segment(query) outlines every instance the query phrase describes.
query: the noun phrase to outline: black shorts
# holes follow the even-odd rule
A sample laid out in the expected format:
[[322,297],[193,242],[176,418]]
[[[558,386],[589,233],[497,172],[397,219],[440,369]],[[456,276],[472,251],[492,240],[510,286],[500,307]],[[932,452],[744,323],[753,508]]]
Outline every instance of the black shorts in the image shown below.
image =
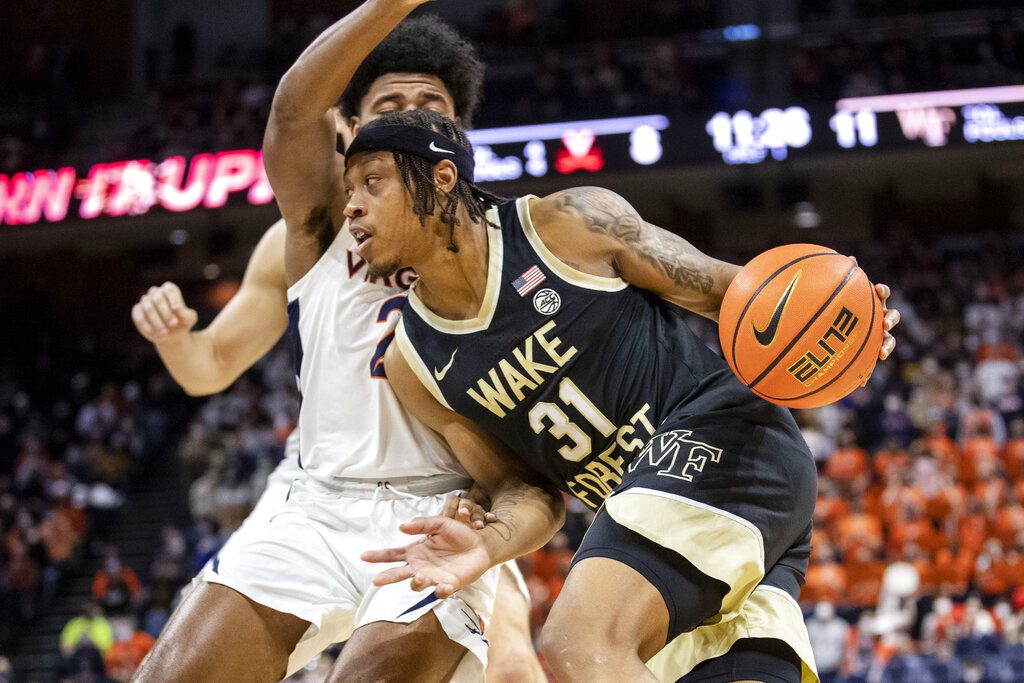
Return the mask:
[[678,680],[677,683],[719,683],[725,681],[753,680],[765,683],[800,683],[802,676],[802,665],[799,656],[787,645],[779,640],[771,638],[745,638],[736,642],[730,650],[724,655],[704,661],[693,670]]
[[[765,403],[757,408],[670,417],[629,465],[582,542],[573,563],[592,557],[614,558],[639,572],[660,592],[668,609],[670,622],[666,649],[656,656],[652,667],[662,680],[684,678],[719,659],[718,666],[731,666],[735,657],[752,658],[749,649],[737,641],[765,637],[793,643],[783,651],[803,653],[801,658],[810,663],[809,645],[797,602],[810,554],[811,519],[816,497],[816,472],[813,459],[788,411]],[[765,620],[781,618],[786,623],[770,624]]]

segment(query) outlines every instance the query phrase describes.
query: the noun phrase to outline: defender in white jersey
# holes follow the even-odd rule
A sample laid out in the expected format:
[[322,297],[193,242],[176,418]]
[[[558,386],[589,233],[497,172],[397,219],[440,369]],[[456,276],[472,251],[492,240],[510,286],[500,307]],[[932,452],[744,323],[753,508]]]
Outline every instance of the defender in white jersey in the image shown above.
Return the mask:
[[365,264],[350,252],[352,237],[342,230],[318,263],[288,290],[289,324],[301,395],[298,464],[301,475],[291,482],[286,499],[266,524],[223,549],[201,579],[229,587],[261,604],[299,617],[311,624],[289,659],[289,675],[329,643],[348,639],[356,627],[382,620],[408,624],[432,609],[446,634],[476,657],[461,664],[463,680],[482,680],[487,648],[482,629],[490,619],[498,571],[448,601],[438,601],[431,590],[411,591],[409,585],[375,588],[371,582],[377,571],[359,559],[381,539],[402,540],[399,524],[413,517],[438,513],[448,493],[468,488],[472,482],[441,438],[405,413],[386,380],[379,360],[392,335],[413,275],[405,272],[393,282],[366,281]]
[[[286,502],[275,491],[274,480],[289,478],[283,461],[252,515],[202,575],[212,583],[237,587],[258,597],[215,602],[205,598],[177,614],[143,673],[146,678],[216,678],[218,671],[250,672],[253,678],[274,678],[294,669],[332,641],[343,639],[354,627],[381,618],[408,622],[428,610],[439,616],[434,620],[417,619],[411,626],[390,630],[376,622],[358,630],[347,646],[334,677],[377,677],[374,671],[407,673],[438,661],[448,666],[479,643],[479,625],[472,625],[458,602],[430,600],[395,617],[387,592],[370,587],[371,574],[354,564],[362,548],[379,547],[382,538],[373,534],[367,521],[394,528],[411,514],[435,513],[443,497],[428,494],[466,481],[446,448],[440,461],[413,460],[417,480],[344,480],[307,476],[290,484]],[[229,318],[236,324],[217,328],[214,334],[188,333],[197,315],[185,306],[178,288],[170,284],[150,290],[132,313],[137,326],[156,346],[175,378],[192,394],[210,393],[222,389],[268,349],[282,332],[284,303],[280,255],[283,248],[283,224],[270,230],[255,251],[240,292],[212,325]],[[427,107],[469,115],[475,102],[476,83],[446,71],[445,54],[469,49],[462,41],[452,46],[451,30],[428,20],[411,27],[376,58],[376,67],[365,74],[348,112],[355,126],[389,109]],[[512,577],[502,599],[506,612],[486,634],[502,655],[496,666],[487,669],[488,680],[544,680],[529,640],[526,599],[519,595]],[[319,543],[336,550],[336,564],[307,580],[292,573],[260,572],[270,557]],[[404,412],[383,421],[399,426],[397,439],[377,429],[373,419],[360,412],[363,431],[326,429],[325,438],[333,444],[357,442],[385,450],[414,437],[418,424],[411,426]],[[368,471],[343,459],[334,461],[332,448],[315,448],[312,465],[302,451],[303,464],[320,473],[336,470],[348,478]],[[399,288],[370,284],[383,298],[357,294],[354,300],[368,307],[363,318],[378,316]],[[371,352],[337,380],[343,386],[349,373],[371,373],[370,362],[389,326],[372,320]],[[274,536],[261,529],[267,515],[272,528],[303,527],[301,519],[318,524],[316,536],[294,531]],[[258,262],[273,264],[275,275],[250,278]],[[368,460],[392,472],[387,454]],[[545,525],[554,528],[559,513],[546,512]],[[459,625],[450,636],[440,629],[441,622]],[[304,419],[317,420],[307,409],[310,399],[304,395]],[[409,591],[394,593],[396,600],[406,606]],[[318,591],[332,600],[309,600],[308,595]],[[457,646],[453,650],[442,645],[435,633]],[[331,521],[339,517],[351,521],[345,528]],[[408,46],[417,42],[429,48],[410,51]],[[423,476],[440,465],[441,476]],[[365,278],[365,270],[347,259],[359,271],[356,278]],[[299,328],[311,319],[300,313]],[[366,36],[366,31],[353,24],[354,33]],[[357,401],[356,410],[364,411],[366,401]],[[332,414],[351,422],[352,414]],[[376,651],[385,644],[387,660]],[[363,395],[350,385],[349,396]],[[266,332],[250,320],[263,322]],[[295,300],[304,308],[302,293]]]
[[[301,398],[299,424],[301,469],[312,478],[322,482],[338,478],[372,481],[396,478],[444,476],[461,484],[448,488],[455,489],[466,483],[466,473],[439,436],[406,413],[386,381],[382,359],[406,301],[405,292],[416,276],[408,269],[385,281],[370,279],[364,261],[350,251],[355,240],[343,229],[315,265],[288,289],[289,330]],[[352,368],[361,366],[361,373],[352,373]]]

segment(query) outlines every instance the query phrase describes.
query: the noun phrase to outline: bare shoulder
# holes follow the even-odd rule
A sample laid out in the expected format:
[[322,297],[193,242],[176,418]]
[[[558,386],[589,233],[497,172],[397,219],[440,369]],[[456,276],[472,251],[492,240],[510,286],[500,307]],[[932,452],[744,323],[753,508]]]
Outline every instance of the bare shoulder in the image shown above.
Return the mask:
[[643,226],[642,219],[627,201],[612,191],[597,187],[578,187],[558,192],[530,202],[530,214],[537,234],[546,247],[563,262],[576,270],[589,274],[605,277],[617,277],[616,263],[623,248],[638,240]]

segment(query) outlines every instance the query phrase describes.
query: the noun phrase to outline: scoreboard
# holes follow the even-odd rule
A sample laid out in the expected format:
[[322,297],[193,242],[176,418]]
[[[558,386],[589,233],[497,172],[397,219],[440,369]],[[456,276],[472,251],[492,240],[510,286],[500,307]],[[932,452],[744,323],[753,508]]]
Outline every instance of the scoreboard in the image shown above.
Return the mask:
[[[579,177],[580,184],[589,182],[586,177],[605,170],[630,171],[652,166],[721,165],[735,166],[780,163],[805,156],[915,147],[940,148],[956,145],[995,145],[1024,140],[1024,84],[996,87],[847,98],[825,105],[769,107],[761,111],[724,111],[669,117],[659,114],[483,129],[468,132],[474,145],[477,182],[497,182],[562,175]],[[228,201],[264,205],[274,201],[259,150],[231,150],[157,160],[140,159],[97,163],[85,170],[69,167],[0,174],[0,225],[10,226],[146,214],[155,209],[174,213],[223,207]]]

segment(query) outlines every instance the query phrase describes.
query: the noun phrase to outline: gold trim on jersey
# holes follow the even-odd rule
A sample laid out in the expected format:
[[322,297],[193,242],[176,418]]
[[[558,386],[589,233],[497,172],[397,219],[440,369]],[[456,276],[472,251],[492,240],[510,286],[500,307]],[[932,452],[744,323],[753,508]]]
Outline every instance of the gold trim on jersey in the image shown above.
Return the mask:
[[611,292],[619,291],[628,287],[628,283],[617,277],[604,277],[583,272],[569,266],[562,261],[548,249],[537,233],[530,214],[529,203],[531,199],[539,199],[534,195],[526,195],[517,199],[517,211],[524,233],[536,253],[546,266],[560,278],[571,284],[588,289]]
[[[486,290],[477,316],[471,319],[453,321],[444,318],[434,313],[421,301],[416,293],[416,283],[411,287],[408,293],[409,304],[424,321],[436,330],[450,334],[468,334],[486,330],[490,324],[496,309],[503,262],[503,242],[500,230],[491,227],[485,224],[484,228],[488,241],[488,268]],[[487,212],[487,221],[497,224],[499,220],[496,207]]]
[[744,601],[764,577],[764,544],[760,531],[750,522],[730,513],[684,497],[641,487],[635,487],[605,500],[605,509],[617,523],[685,557],[701,572],[726,584],[730,590],[724,598],[717,620],[726,621],[734,617]]
[[759,585],[745,601],[734,619],[713,624],[700,626],[675,638],[645,664],[660,681],[675,681],[691,672],[701,662],[724,655],[740,638],[772,638],[786,643],[801,659],[801,683],[818,683],[818,677],[813,653],[801,611],[795,600],[786,592],[773,586]]
[[404,320],[400,319],[395,331],[395,340],[401,353],[412,370],[422,383],[440,404],[451,410],[453,410],[444,397],[431,375],[429,370],[410,341],[404,328]]

